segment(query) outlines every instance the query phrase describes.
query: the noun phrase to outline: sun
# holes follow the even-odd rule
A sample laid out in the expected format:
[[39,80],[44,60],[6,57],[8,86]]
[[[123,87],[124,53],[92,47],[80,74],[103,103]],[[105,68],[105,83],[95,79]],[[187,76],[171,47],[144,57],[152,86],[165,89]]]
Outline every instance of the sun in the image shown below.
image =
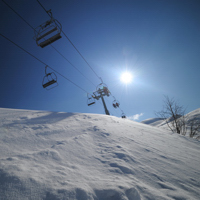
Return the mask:
[[131,83],[132,79],[133,78],[131,73],[129,72],[124,72],[121,76],[120,78],[121,82],[122,82],[126,84]]

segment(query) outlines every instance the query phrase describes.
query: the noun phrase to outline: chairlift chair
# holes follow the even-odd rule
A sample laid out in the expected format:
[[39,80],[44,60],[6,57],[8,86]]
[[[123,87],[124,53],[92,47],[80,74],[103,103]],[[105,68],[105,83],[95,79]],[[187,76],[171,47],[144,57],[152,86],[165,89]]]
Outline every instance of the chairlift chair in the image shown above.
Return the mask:
[[103,97],[105,95],[110,96],[110,90],[109,92],[108,88],[106,84],[102,82],[103,83],[101,83],[96,87],[96,91],[103,94]]
[[57,77],[55,73],[54,72],[48,73],[46,73],[46,70],[48,66],[46,66],[45,69],[45,73],[46,75],[44,76],[42,84],[43,88],[47,89],[48,90],[53,88],[57,86],[58,86],[57,79]]
[[91,94],[87,94],[87,102],[88,106],[90,106],[94,104],[95,104],[95,99],[93,98]]
[[42,24],[35,29],[35,35],[34,39],[36,40],[37,45],[43,48],[44,47],[48,45],[61,38],[61,35],[62,27],[60,23],[52,17],[51,18],[51,19]]
[[96,91],[101,90],[104,88],[102,87],[107,87],[107,85],[106,84],[102,82],[102,84],[101,82],[98,86],[97,84]]
[[113,107],[115,108],[119,107],[120,104],[119,101],[115,100],[113,102]]
[[124,118],[126,118],[126,116],[122,111],[122,113],[121,117]]

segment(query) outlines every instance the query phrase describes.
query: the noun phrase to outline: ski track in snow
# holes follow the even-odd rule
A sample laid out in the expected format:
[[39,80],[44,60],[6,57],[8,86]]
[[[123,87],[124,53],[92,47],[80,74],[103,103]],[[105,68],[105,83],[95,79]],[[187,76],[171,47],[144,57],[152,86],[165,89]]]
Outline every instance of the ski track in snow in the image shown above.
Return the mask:
[[199,199],[200,193],[200,158],[199,154],[200,148],[200,142],[192,139],[168,132],[165,130],[128,120],[115,117],[95,114],[65,113],[60,113],[41,111],[17,110],[0,108],[0,200],[23,200],[27,199],[44,200],[138,200],[169,200],[173,199],[178,200],[194,200]]

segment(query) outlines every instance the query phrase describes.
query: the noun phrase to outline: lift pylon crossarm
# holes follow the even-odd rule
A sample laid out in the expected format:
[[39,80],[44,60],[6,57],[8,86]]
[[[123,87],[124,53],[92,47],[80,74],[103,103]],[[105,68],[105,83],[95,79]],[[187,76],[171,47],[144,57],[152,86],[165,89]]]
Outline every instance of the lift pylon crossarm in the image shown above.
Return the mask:
[[99,100],[101,98],[105,111],[106,115],[110,115],[110,114],[107,108],[105,103],[104,96],[110,96],[111,93],[110,92],[107,87],[104,83],[99,84],[96,88],[96,90],[97,91],[93,92],[92,98],[97,99],[95,100]]
[[101,95],[98,91],[97,91],[93,92],[93,93],[92,97],[97,100],[100,100],[98,99],[102,96]]
[[[98,88],[97,91],[95,92],[94,93],[96,97],[98,98],[98,96],[100,97],[100,96],[110,96],[110,92],[107,87],[103,86],[102,88]],[[99,96],[99,95],[101,95]]]

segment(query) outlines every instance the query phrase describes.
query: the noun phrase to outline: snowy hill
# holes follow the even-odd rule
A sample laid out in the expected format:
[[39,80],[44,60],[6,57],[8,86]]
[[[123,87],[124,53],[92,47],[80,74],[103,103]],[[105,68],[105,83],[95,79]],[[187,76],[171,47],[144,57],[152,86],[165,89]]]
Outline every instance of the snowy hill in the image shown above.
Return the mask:
[[199,141],[168,132],[160,128],[150,126],[125,119],[109,116],[94,114],[64,113],[58,113],[39,111],[17,110],[0,108],[0,115],[0,200],[7,200],[79,200],[169,200],[173,199],[180,200],[192,200],[199,199],[200,195],[200,143]]
[[147,124],[153,126],[158,126],[162,123],[164,119],[162,118],[151,118],[149,119],[143,120],[141,123]]
[[198,119],[200,122],[200,108],[198,109],[197,109],[191,112],[186,115],[188,119],[189,120]]
[[[188,135],[190,131],[191,121],[197,120],[200,125],[200,108],[198,109],[197,109],[189,113],[184,116],[186,121],[187,127],[188,130],[186,135]],[[147,124],[152,126],[161,127],[165,129],[169,130],[169,129],[164,119],[160,118],[149,118],[151,119],[143,120],[141,123]],[[199,138],[200,140],[199,136],[200,138],[200,132],[198,131],[196,136],[195,137],[195,138]]]

